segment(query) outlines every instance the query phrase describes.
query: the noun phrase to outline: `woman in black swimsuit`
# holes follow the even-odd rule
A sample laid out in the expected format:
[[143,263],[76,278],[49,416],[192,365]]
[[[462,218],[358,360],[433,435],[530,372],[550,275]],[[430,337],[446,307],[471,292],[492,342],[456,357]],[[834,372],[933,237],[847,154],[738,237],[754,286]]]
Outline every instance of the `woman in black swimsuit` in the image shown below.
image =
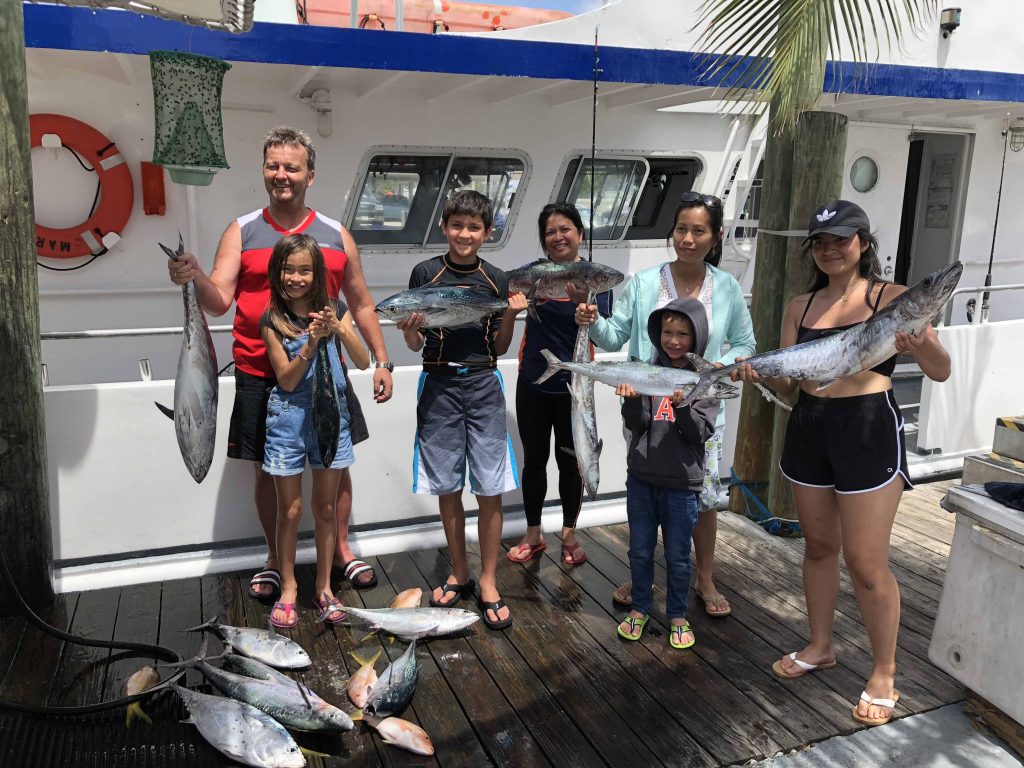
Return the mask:
[[[831,633],[840,580],[839,553],[842,549],[872,648],[874,668],[851,715],[858,721],[873,726],[889,721],[899,695],[894,686],[896,642],[901,608],[898,586],[888,564],[889,536],[902,491],[911,488],[907,466],[902,417],[891,390],[895,356],[870,370],[839,379],[825,391],[815,392],[818,382],[760,378],[747,365],[733,377],[738,380],[762,381],[783,395],[800,388],[799,398],[790,417],[780,469],[792,483],[797,512],[805,540],[803,576],[811,636],[808,646],[773,663],[774,674],[789,679],[836,665]],[[866,213],[856,204],[838,199],[812,213],[807,240],[816,271],[811,292],[795,297],[785,309],[780,340],[782,348],[832,334],[864,321],[907,289],[881,280],[875,240]],[[900,354],[910,354],[927,377],[941,382],[950,375],[950,359],[930,325],[918,337],[897,333],[896,346]]]

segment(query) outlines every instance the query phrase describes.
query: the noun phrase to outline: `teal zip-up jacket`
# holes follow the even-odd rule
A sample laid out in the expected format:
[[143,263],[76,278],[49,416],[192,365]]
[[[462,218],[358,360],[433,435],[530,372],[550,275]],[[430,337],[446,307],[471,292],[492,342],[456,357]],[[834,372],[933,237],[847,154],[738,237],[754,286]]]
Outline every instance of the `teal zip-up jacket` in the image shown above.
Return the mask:
[[[657,307],[662,264],[635,274],[616,297],[611,318],[599,317],[590,330],[590,339],[601,349],[613,352],[619,350],[629,340],[628,356],[647,361],[653,361],[655,352],[648,335],[647,324],[650,315]],[[708,264],[712,277],[712,329],[704,355],[709,362],[727,365],[735,362],[736,357],[754,355],[756,346],[751,318],[739,283],[732,275]],[[717,426],[724,426],[724,402],[717,420]],[[722,348],[728,340],[730,349],[723,355]]]

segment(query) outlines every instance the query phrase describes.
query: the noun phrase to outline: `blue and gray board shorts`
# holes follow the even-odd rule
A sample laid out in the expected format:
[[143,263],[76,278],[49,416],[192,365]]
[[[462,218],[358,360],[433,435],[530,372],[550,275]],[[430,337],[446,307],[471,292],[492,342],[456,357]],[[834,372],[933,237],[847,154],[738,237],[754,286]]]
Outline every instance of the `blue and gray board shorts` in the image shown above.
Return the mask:
[[467,462],[471,493],[482,496],[495,496],[518,488],[518,470],[506,424],[506,408],[502,377],[496,369],[453,368],[449,370],[422,372],[418,384],[417,430],[413,461],[413,492],[419,494],[444,495],[461,491],[465,485]]
[[[304,470],[307,458],[312,469],[324,469],[317,441],[312,409],[312,389],[308,386],[304,391],[291,393],[285,392],[275,387],[271,392],[267,405],[266,438],[264,453],[263,471],[272,476],[288,476],[301,474]],[[329,469],[343,469],[355,463],[351,438],[349,413],[344,393],[345,387],[344,381],[339,388],[339,401],[341,420],[339,438],[334,460]]]

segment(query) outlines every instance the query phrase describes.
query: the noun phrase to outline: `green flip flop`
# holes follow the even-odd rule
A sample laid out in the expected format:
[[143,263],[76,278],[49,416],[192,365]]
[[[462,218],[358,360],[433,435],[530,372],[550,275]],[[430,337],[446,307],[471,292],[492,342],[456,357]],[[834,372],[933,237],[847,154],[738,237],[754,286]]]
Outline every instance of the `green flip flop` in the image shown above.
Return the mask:
[[617,628],[617,632],[619,636],[627,640],[634,641],[638,641],[641,637],[645,627],[649,620],[649,615],[645,615],[639,618],[628,616],[625,617],[624,622],[628,622],[630,626],[630,633],[624,632],[620,624]]
[[676,649],[687,649],[691,647],[695,644],[695,638],[688,643],[684,643],[677,641],[677,637],[681,638],[682,635],[687,632],[692,632],[689,622],[685,621],[682,625],[672,625],[670,629],[669,638],[669,644]]

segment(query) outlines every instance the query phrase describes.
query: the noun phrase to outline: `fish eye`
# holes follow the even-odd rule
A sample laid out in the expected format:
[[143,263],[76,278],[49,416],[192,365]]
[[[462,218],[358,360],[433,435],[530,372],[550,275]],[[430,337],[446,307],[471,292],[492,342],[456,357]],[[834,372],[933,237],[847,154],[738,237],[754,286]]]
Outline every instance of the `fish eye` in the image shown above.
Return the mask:
[[387,307],[388,311],[394,312],[397,311],[397,306],[392,304]]

